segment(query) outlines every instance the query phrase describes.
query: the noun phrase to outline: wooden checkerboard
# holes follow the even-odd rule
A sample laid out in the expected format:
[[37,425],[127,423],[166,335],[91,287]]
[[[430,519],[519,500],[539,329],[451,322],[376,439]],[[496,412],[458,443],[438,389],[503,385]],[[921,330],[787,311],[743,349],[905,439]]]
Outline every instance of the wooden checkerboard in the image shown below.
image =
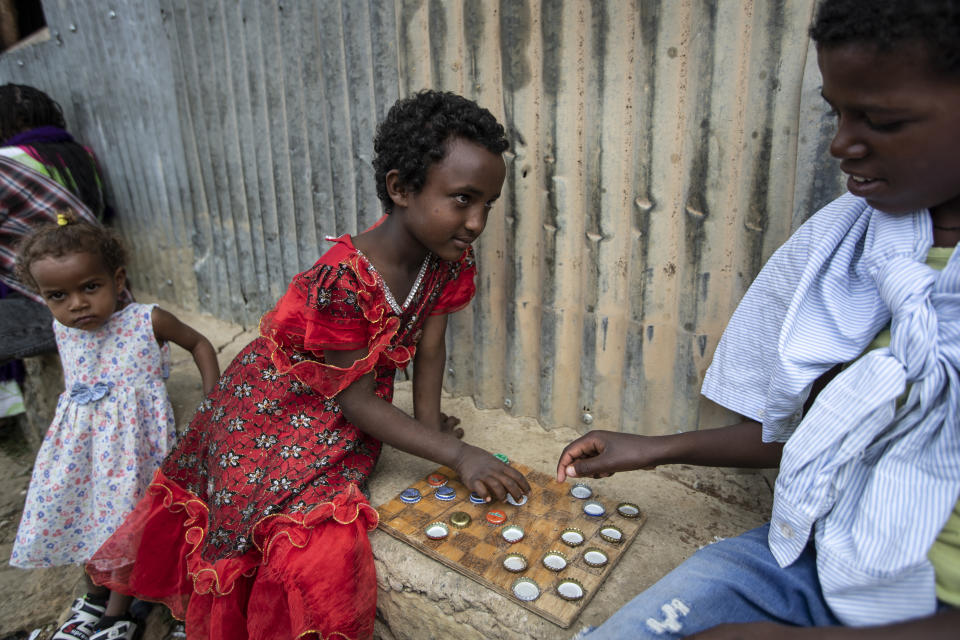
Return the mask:
[[[497,502],[478,505],[469,502],[469,492],[450,469],[442,467],[436,471],[449,479],[448,485],[456,490],[456,499],[444,502],[434,497],[434,490],[423,477],[410,485],[420,491],[423,497],[415,504],[404,503],[399,495],[379,507],[380,529],[561,627],[568,628],[591,599],[640,531],[647,517],[643,511],[635,518],[622,517],[615,509],[621,500],[601,494],[594,485],[591,499],[600,502],[607,510],[603,517],[590,517],[583,512],[584,501],[569,494],[574,482],[559,483],[549,475],[512,463],[514,467],[525,475],[532,489],[526,504],[519,506]],[[536,581],[541,593],[535,601],[522,601],[513,595],[512,586],[519,576]],[[556,584],[563,578],[572,578],[584,585],[584,597],[575,601],[563,600],[556,592]],[[510,572],[502,567],[503,557],[512,552],[522,553],[528,559],[528,568],[519,574]],[[567,567],[559,572],[550,571],[541,562],[544,555],[551,550],[561,551],[567,557]],[[583,561],[583,551],[596,547],[607,554],[609,561],[604,567],[591,567]],[[501,529],[509,524],[520,525],[526,534],[521,541],[511,544],[501,537]],[[560,539],[561,532],[568,528],[578,528],[586,539],[580,546],[570,547]],[[449,536],[440,540],[430,540],[425,533],[426,527],[435,522],[445,522],[449,528]],[[608,542],[600,537],[600,529],[611,524],[624,532],[621,543]],[[473,518],[467,527],[459,529],[450,524],[450,515],[460,510]],[[501,526],[488,525],[485,515],[496,508],[508,516]]]

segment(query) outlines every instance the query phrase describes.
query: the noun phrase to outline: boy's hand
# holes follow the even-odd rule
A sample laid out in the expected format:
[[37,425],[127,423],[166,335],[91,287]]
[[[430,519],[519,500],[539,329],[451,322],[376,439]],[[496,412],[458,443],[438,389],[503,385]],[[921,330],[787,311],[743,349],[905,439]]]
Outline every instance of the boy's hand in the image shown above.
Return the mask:
[[483,449],[464,443],[454,467],[464,485],[469,489],[488,501],[493,498],[503,501],[508,493],[517,501],[530,492],[530,487],[523,474],[498,459]]
[[564,482],[567,477],[582,477],[591,476],[595,478],[607,477],[618,471],[653,468],[657,463],[657,457],[653,455],[655,438],[617,432],[597,430],[590,432],[567,445],[560,456],[557,469],[557,482]]

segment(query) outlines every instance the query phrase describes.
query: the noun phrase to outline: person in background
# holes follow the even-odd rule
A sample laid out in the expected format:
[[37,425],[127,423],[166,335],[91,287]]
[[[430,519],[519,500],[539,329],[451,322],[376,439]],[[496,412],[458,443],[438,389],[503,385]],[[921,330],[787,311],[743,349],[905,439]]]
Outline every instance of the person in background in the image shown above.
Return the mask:
[[58,211],[70,209],[83,221],[105,221],[112,214],[105,201],[102,181],[94,155],[90,149],[76,142],[68,132],[60,105],[42,91],[28,85],[4,84],[0,86],[0,230],[0,366],[0,418],[15,416],[24,412],[22,389],[25,371],[19,358],[53,352],[56,348],[51,326],[51,318],[39,297],[18,281],[13,272],[17,243],[35,227],[53,222]]

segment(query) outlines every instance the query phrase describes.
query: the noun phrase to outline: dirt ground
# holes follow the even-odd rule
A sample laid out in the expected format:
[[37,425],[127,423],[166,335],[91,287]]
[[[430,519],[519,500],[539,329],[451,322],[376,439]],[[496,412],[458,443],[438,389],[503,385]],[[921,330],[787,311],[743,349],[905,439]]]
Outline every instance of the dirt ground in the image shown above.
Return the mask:
[[[49,637],[66,613],[75,596],[85,591],[80,567],[60,567],[45,569],[25,570],[11,567],[8,562],[22,511],[35,454],[16,421],[0,421],[0,560],[0,635],[0,640],[27,640],[33,631],[40,630],[39,639]],[[159,606],[149,619],[150,633],[142,640],[156,640],[165,636],[173,621]]]
[[[629,554],[582,616],[582,623],[597,624],[611,614],[642,586],[651,583],[715,536],[732,536],[765,521],[771,505],[770,479],[756,473],[676,466],[632,477],[622,473],[602,481],[619,494],[633,496],[652,507],[650,519]],[[46,638],[65,614],[72,600],[84,590],[79,566],[25,571],[7,564],[22,510],[39,435],[33,432],[28,439],[16,426],[0,422],[0,640],[28,639],[34,630],[40,629],[39,639]],[[503,447],[507,437],[512,456],[534,468],[550,470],[562,446],[577,434],[564,428],[546,431],[532,419],[511,416],[501,410],[478,410],[469,398],[444,398],[444,408],[463,418],[469,442],[492,450]],[[439,565],[403,547],[379,531],[370,537],[380,569],[395,568],[397,589],[381,587],[377,635],[382,638],[423,638],[423,617],[407,620],[398,614],[411,594],[422,594],[427,606],[450,594],[430,592]],[[433,464],[387,447],[371,479],[372,502],[376,505],[394,496],[414,476],[424,475]],[[199,375],[189,355],[175,347],[171,377],[167,384],[179,427],[183,429],[201,398]],[[208,316],[188,313],[163,305],[214,342],[222,370],[255,334]],[[153,608],[142,640],[164,640],[172,622],[163,606]],[[51,404],[62,387],[60,371],[47,363],[47,377],[41,381],[40,404]],[[449,624],[450,633],[460,636],[465,629],[461,614],[452,617],[426,606],[421,613],[440,625]],[[410,382],[398,382],[394,404],[408,412],[412,407]],[[530,619],[527,638],[555,638],[559,628],[548,624],[541,629]],[[477,590],[476,598],[490,597],[476,584],[463,584],[461,591]],[[496,600],[494,609],[500,611],[515,605]]]

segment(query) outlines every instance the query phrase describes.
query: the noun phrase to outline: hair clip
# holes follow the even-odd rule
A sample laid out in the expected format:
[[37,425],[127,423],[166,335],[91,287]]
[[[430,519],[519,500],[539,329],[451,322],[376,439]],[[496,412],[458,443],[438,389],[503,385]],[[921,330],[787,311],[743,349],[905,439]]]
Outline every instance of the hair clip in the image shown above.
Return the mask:
[[58,213],[57,215],[56,222],[58,226],[64,226],[68,225],[70,221],[67,216],[63,213]]

